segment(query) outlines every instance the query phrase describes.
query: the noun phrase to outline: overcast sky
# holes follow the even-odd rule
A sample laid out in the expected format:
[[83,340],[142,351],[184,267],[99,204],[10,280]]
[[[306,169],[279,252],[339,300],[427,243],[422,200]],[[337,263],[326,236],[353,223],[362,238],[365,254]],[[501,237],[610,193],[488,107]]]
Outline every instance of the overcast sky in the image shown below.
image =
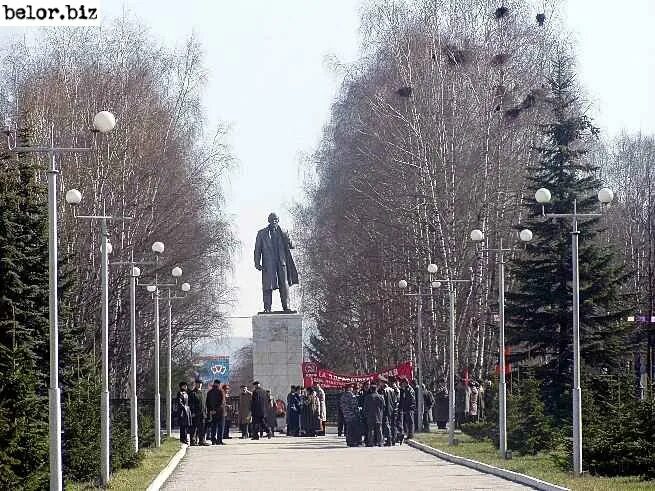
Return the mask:
[[[359,0],[198,0],[186,2],[167,0],[102,0],[104,15],[115,16],[126,8],[148,25],[155,36],[172,45],[181,43],[194,31],[205,48],[209,81],[204,100],[210,127],[222,121],[232,125],[229,140],[240,164],[227,189],[227,208],[237,228],[243,251],[236,267],[235,283],[240,301],[231,314],[249,316],[262,309],[260,276],[253,266],[252,252],[256,231],[266,225],[266,217],[271,210],[279,213],[283,227],[291,226],[288,208],[301,194],[299,162],[302,155],[313,152],[341,81],[325,65],[326,56],[333,55],[345,62],[356,60],[359,43]],[[567,22],[578,42],[580,77],[596,107],[596,124],[611,134],[623,129],[655,133],[655,37],[652,32],[655,19],[655,0],[569,0],[565,9]],[[231,322],[235,336],[251,335],[250,320],[235,320]],[[274,294],[274,309],[280,303]]]

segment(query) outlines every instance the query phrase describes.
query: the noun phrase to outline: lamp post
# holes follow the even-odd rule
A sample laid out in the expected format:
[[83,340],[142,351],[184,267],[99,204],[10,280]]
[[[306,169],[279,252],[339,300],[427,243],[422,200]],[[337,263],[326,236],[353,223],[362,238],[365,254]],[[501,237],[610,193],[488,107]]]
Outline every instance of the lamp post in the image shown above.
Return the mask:
[[[417,284],[417,293],[403,293],[404,296],[413,297],[417,297],[417,382],[417,405],[418,415],[420,423],[416,421],[415,426],[419,428],[419,431],[423,429],[422,421],[423,417],[423,408],[424,404],[423,397],[423,390],[422,385],[423,381],[422,376],[423,369],[422,354],[423,349],[422,338],[422,319],[423,297],[426,296],[432,296],[432,294],[426,294],[422,293],[421,284],[419,281]],[[404,279],[399,281],[398,286],[403,290],[408,287],[408,282]]]
[[[440,288],[443,283],[448,284],[449,302],[449,363],[450,367],[449,374],[449,414],[448,437],[448,444],[452,446],[456,444],[454,439],[455,419],[455,359],[455,287],[457,283],[465,283],[471,281],[462,279],[431,279],[431,288]],[[435,264],[428,265],[428,271],[431,275],[436,273],[438,269]]]
[[137,369],[136,332],[136,286],[142,270],[136,265],[155,264],[154,262],[148,261],[134,261],[133,254],[130,261],[120,261],[112,262],[111,265],[128,265],[130,268],[129,272],[130,276],[129,290],[130,294],[130,351],[131,355],[130,376],[130,430],[134,453],[137,453],[139,449],[138,430],[138,408],[137,385],[136,375]]
[[[504,289],[505,291],[504,277],[505,273],[504,268],[505,263],[504,258],[504,253],[513,250],[511,249],[503,248],[502,238],[500,240],[498,248],[489,248],[481,249],[480,252],[495,252],[498,265],[498,280],[499,330],[499,388],[499,451],[503,459],[508,457],[507,450],[506,400],[505,334],[505,317],[504,312],[505,308]],[[470,232],[470,238],[475,242],[481,242],[485,239],[482,231],[476,229]],[[522,242],[529,242],[533,236],[532,232],[528,229],[525,229],[520,232],[519,237]]]
[[[57,176],[59,172],[56,161],[56,156],[63,153],[81,153],[90,152],[92,148],[64,147],[56,147],[54,143],[54,127],[51,131],[50,145],[30,147],[17,146],[16,130],[8,127],[5,131],[8,141],[8,149],[13,152],[20,153],[46,153],[50,160],[47,173],[48,193],[48,246],[49,308],[49,387],[48,391],[49,407],[48,413],[49,423],[49,452],[50,490],[63,490],[61,443],[61,399],[58,375],[59,368],[58,347],[58,305],[57,282],[58,271],[57,226]],[[115,118],[110,112],[102,111],[95,115],[93,122],[94,129],[101,133],[108,133],[115,127]]]
[[[579,218],[592,218],[602,216],[602,213],[577,213],[577,199],[573,199],[573,213],[545,213],[545,205],[551,201],[551,192],[545,188],[539,188],[535,194],[535,200],[542,205],[542,215],[547,218],[558,219],[572,219],[572,278],[573,350],[573,424],[573,459],[574,475],[578,476],[582,475],[582,431],[581,408],[580,365],[579,301],[579,274],[578,241],[579,237],[578,222]],[[612,190],[608,188],[602,188],[598,193],[597,197],[602,206],[611,203],[614,196]]]
[[[172,317],[171,294],[171,289],[168,287],[168,322],[167,345],[167,393],[166,408],[167,412],[166,423],[166,431],[169,438],[172,434],[172,383]],[[174,267],[171,272],[171,275],[175,278],[175,282],[182,274],[182,269],[178,267]]]
[[[169,287],[168,295],[169,299],[168,304],[168,327],[167,388],[166,392],[167,400],[166,407],[167,413],[167,436],[171,436],[172,432],[172,424],[171,420],[172,410],[172,391],[171,386],[172,382],[171,339],[172,318],[171,313],[171,302],[170,287],[177,286],[177,280],[182,274],[181,268],[177,267],[172,269],[171,274],[175,279],[175,283],[159,283],[157,270],[155,273],[155,283],[146,285],[147,291],[153,294],[154,303],[155,337],[155,358],[154,362],[155,378],[155,447],[161,446],[161,438],[160,434],[161,426],[160,387],[159,364],[160,360],[159,305],[159,292],[161,287]],[[161,242],[155,242],[152,246],[152,251],[156,253],[156,262],[158,265],[159,256],[164,250],[164,244]]]
[[79,215],[75,212],[76,208],[82,201],[82,194],[76,189],[71,189],[66,194],[65,198],[68,204],[74,207],[74,218],[83,220],[100,221],[101,257],[101,449],[101,483],[104,487],[108,484],[110,475],[110,437],[109,422],[110,418],[109,401],[108,371],[109,367],[108,354],[108,298],[109,294],[108,287],[108,255],[113,252],[113,248],[108,239],[107,221],[116,221],[131,220],[131,217],[118,217],[107,215],[103,206],[103,215]]
[[[168,348],[167,369],[168,373],[167,384],[167,409],[168,413],[167,420],[167,435],[170,437],[172,433],[172,354],[172,307],[171,300],[186,298],[186,295],[182,296],[171,295],[171,287],[168,290]],[[182,272],[181,268],[177,267],[173,269],[172,274],[176,279],[180,277]],[[181,289],[184,293],[188,293],[191,288],[189,283],[185,282],[181,284]],[[179,270],[179,274],[176,274],[176,270]]]

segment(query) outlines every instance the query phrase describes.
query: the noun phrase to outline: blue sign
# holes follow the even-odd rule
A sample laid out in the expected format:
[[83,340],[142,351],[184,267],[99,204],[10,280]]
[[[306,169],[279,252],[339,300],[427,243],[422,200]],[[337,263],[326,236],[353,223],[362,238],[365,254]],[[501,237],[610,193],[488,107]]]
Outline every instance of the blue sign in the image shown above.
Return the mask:
[[221,381],[221,383],[229,383],[230,370],[229,363],[229,356],[200,356],[196,365],[197,372],[197,376],[208,386],[212,384],[213,380],[217,379]]

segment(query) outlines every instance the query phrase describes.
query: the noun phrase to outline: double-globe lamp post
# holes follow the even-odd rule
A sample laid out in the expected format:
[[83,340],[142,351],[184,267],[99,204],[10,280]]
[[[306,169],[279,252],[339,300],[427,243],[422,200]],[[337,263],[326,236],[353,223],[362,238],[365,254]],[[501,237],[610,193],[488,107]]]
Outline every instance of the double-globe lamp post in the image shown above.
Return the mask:
[[[171,295],[171,288],[176,285],[178,280],[182,275],[182,269],[179,267],[174,267],[170,273],[175,280],[175,285],[168,285],[167,297],[168,301],[168,321],[167,344],[167,374],[166,409],[167,413],[166,420],[166,433],[168,437],[172,437],[172,299],[185,298]],[[181,286],[181,290],[186,293],[190,290],[190,284],[185,282]]]
[[[572,271],[573,337],[573,447],[573,459],[574,475],[578,476],[582,475],[582,431],[581,408],[580,365],[580,342],[579,319],[579,274],[578,251],[578,239],[579,235],[578,224],[579,219],[600,217],[603,213],[577,213],[577,199],[573,199],[573,213],[545,213],[545,205],[551,202],[551,192],[545,188],[539,188],[535,194],[535,200],[542,205],[542,215],[547,218],[556,219],[572,219]],[[611,189],[603,188],[598,192],[597,197],[601,205],[606,205],[612,202],[614,195]]]
[[[498,264],[498,282],[499,328],[499,385],[498,389],[499,393],[499,452],[502,458],[508,458],[507,447],[506,401],[505,327],[505,301],[504,297],[505,289],[504,278],[505,274],[504,265],[505,267],[504,252],[511,252],[512,248],[503,248],[503,243],[501,238],[498,248],[484,248],[479,251],[496,253],[496,260]],[[471,240],[480,244],[485,237],[483,232],[478,229],[474,229],[470,234]],[[528,242],[532,240],[533,236],[532,232],[528,229],[524,229],[519,233],[519,237],[522,242]]]
[[[437,289],[441,287],[443,282],[448,285],[449,301],[449,410],[448,441],[451,446],[456,444],[454,437],[455,423],[455,373],[456,369],[455,362],[455,284],[469,282],[469,280],[459,279],[451,279],[435,280],[431,278],[430,284],[433,289]],[[422,300],[422,296],[432,296],[432,294],[422,294],[419,283],[418,294],[407,294],[405,295],[417,296],[419,303],[418,327],[417,331],[419,349],[417,354],[418,374],[419,379],[418,386],[421,387],[422,381],[422,324],[421,320]],[[426,269],[431,276],[437,273],[438,269],[436,264],[430,263]],[[403,290],[408,287],[408,282],[403,279],[399,281],[398,286]],[[419,413],[423,406],[422,393],[422,387],[418,394],[419,402]],[[419,418],[424,418],[421,412]]]
[[[154,380],[155,384],[154,405],[155,446],[160,448],[161,442],[160,369],[160,341],[159,292],[161,287],[173,287],[177,286],[177,280],[182,274],[181,268],[175,266],[170,273],[175,279],[175,283],[159,283],[158,279],[157,266],[155,272],[155,280],[153,284],[145,285],[148,292],[152,293],[154,302]],[[172,324],[171,305],[170,303],[171,297],[169,289],[168,347],[167,368],[167,400],[166,409],[168,413],[167,418],[167,433],[169,437],[172,432],[172,424],[171,420],[172,410],[172,357],[171,346],[172,334],[171,336]],[[159,255],[164,252],[164,244],[158,241],[153,243],[152,250],[155,254],[156,264],[158,265],[159,259]],[[182,290],[187,293],[190,289],[190,285],[187,282],[182,285]]]
[[[109,336],[108,329],[108,299],[109,295],[108,278],[108,255],[112,253],[113,249],[108,237],[107,221],[130,220],[132,217],[118,217],[107,215],[103,206],[103,215],[78,215],[74,210],[74,218],[82,220],[100,221],[101,261],[101,386],[101,466],[101,485],[106,486],[109,481],[110,471],[110,425],[108,372],[109,368],[108,353],[108,340]],[[75,210],[82,200],[82,194],[76,189],[71,189],[66,194],[65,199]]]
[[[48,393],[49,405],[49,453],[50,489],[58,491],[63,489],[61,443],[61,397],[58,376],[59,369],[58,346],[58,272],[57,193],[57,176],[59,172],[57,167],[56,156],[63,153],[89,153],[93,148],[77,147],[56,147],[54,143],[54,126],[50,138],[50,145],[29,147],[17,146],[15,140],[13,145],[9,142],[9,150],[18,153],[42,153],[47,155],[50,161],[47,173],[48,195],[48,256],[49,266],[48,270],[49,284],[49,385]],[[116,121],[112,113],[105,111],[101,111],[94,116],[93,123],[94,130],[101,133],[109,133],[115,127]],[[9,140],[13,132],[8,128],[6,133]]]

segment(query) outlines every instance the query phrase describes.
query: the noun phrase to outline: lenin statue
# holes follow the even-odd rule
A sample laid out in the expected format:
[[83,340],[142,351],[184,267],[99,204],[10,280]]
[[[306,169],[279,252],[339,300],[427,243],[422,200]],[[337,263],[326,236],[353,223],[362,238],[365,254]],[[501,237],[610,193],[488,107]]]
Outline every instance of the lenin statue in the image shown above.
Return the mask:
[[288,302],[289,286],[298,284],[298,273],[290,251],[294,247],[287,233],[280,229],[278,216],[272,212],[268,217],[268,226],[257,232],[254,254],[255,268],[262,272],[262,281],[264,312],[271,312],[272,296],[272,290],[279,289],[281,302],[284,312],[291,312]]

